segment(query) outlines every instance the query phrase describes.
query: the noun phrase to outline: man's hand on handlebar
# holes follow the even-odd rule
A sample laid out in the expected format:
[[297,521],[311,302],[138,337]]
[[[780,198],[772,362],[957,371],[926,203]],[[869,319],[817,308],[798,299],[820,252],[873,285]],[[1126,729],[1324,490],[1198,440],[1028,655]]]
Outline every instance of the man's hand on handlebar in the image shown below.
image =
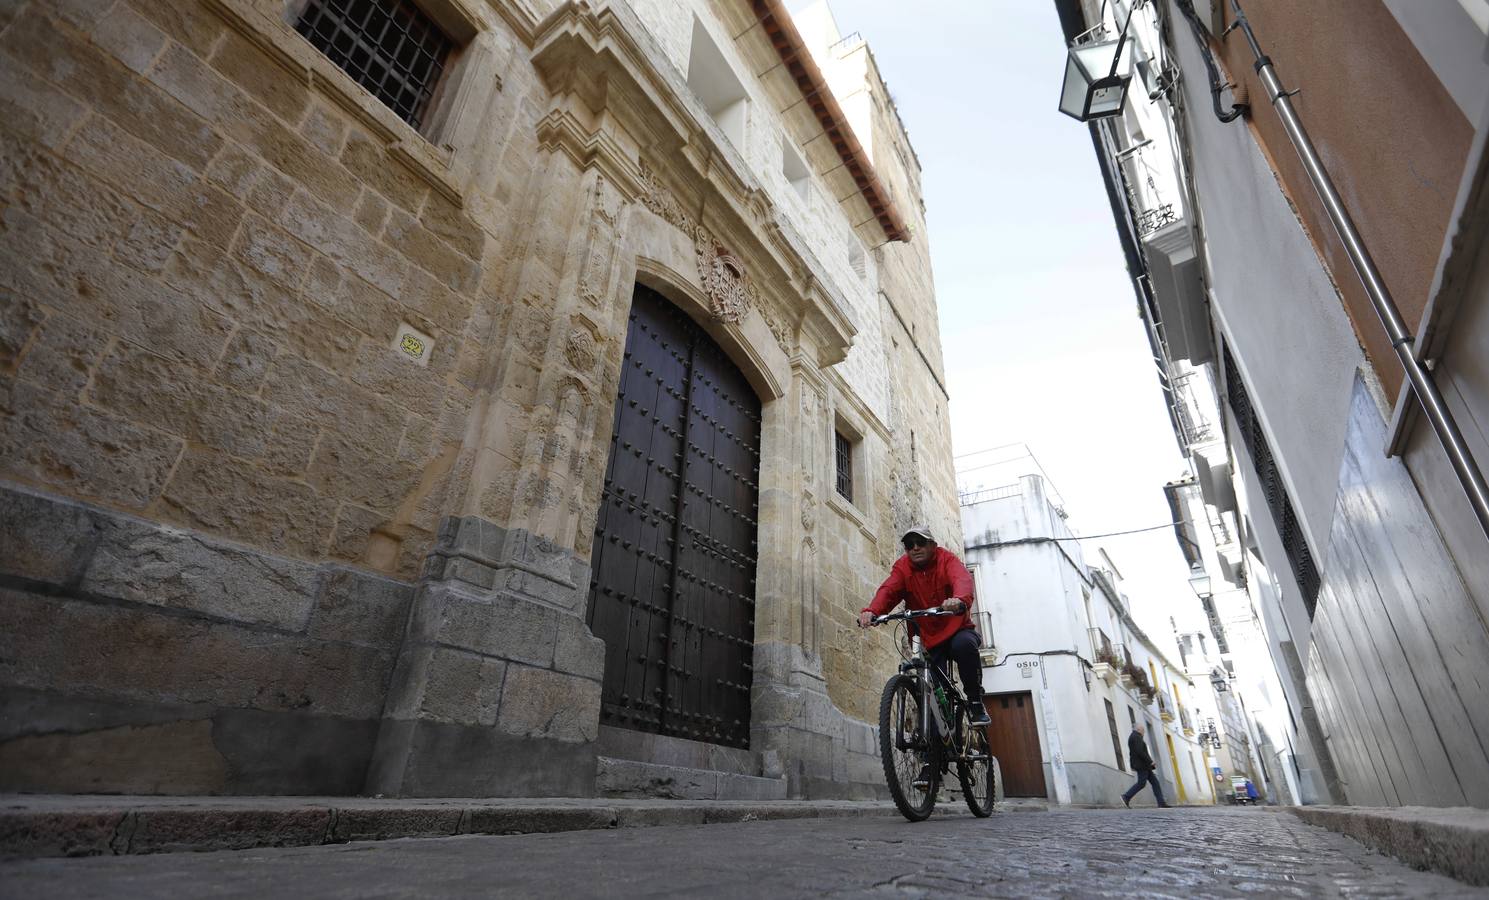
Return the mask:
[[860,611],[858,619],[858,626],[861,628],[867,628],[874,624],[874,614],[868,610]]
[[940,608],[944,612],[955,614],[961,614],[966,610],[966,606],[965,602],[958,598],[950,598],[943,603]]

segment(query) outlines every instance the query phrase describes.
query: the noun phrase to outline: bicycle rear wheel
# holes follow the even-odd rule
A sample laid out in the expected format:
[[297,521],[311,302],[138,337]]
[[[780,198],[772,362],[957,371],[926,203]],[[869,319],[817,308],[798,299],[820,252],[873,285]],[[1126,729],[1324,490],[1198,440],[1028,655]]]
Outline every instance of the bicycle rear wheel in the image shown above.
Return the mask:
[[993,812],[996,793],[996,776],[985,727],[968,727],[964,758],[958,762],[958,776],[964,797],[971,812],[978,817],[989,817]]
[[[879,721],[879,736],[882,762],[888,787],[896,806],[906,818],[913,822],[922,821],[929,817],[935,804],[940,778],[939,756],[932,736],[923,733],[919,683],[912,677],[901,674],[893,677],[886,684],[881,699]],[[916,787],[913,782],[925,771],[928,782],[923,790]]]

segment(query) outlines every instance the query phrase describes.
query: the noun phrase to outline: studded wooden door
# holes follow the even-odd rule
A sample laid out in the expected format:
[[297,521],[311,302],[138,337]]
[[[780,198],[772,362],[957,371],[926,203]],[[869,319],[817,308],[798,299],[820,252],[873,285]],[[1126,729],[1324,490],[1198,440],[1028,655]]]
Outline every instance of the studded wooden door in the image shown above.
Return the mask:
[[606,724],[738,747],[748,747],[755,587],[760,421],[760,403],[745,378],[699,326],[655,292],[638,285],[631,312],[609,457],[593,547],[589,621],[593,633],[607,643],[601,721]]

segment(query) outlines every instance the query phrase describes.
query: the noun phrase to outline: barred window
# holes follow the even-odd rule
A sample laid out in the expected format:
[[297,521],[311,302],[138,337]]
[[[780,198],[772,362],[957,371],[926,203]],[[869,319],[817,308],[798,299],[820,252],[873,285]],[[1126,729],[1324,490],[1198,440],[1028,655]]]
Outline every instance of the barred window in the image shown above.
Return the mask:
[[853,502],[852,442],[840,432],[835,432],[836,482],[836,490],[846,500]]
[[297,31],[346,73],[412,126],[418,129],[453,48],[453,41],[410,0],[308,0],[296,26]]
[[1313,619],[1321,584],[1321,576],[1283,481],[1281,473],[1228,346],[1223,349],[1223,364],[1226,380],[1226,398],[1236,419],[1241,439],[1251,456],[1268,506],[1280,536],[1288,563],[1302,593],[1302,599],[1309,619]]

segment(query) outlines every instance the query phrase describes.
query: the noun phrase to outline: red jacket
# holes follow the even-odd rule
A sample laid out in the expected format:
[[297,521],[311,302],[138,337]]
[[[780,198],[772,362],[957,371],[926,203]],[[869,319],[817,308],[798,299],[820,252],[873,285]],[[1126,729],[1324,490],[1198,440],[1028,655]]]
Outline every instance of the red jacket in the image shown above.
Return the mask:
[[923,645],[930,648],[942,643],[963,628],[972,627],[971,612],[974,596],[972,576],[962,562],[950,551],[938,546],[925,569],[914,569],[907,555],[902,555],[893,565],[889,576],[879,588],[871,604],[864,609],[880,616],[890,611],[903,599],[912,611],[937,607],[950,598],[962,599],[966,605],[966,611],[959,617],[930,618],[917,620]]

